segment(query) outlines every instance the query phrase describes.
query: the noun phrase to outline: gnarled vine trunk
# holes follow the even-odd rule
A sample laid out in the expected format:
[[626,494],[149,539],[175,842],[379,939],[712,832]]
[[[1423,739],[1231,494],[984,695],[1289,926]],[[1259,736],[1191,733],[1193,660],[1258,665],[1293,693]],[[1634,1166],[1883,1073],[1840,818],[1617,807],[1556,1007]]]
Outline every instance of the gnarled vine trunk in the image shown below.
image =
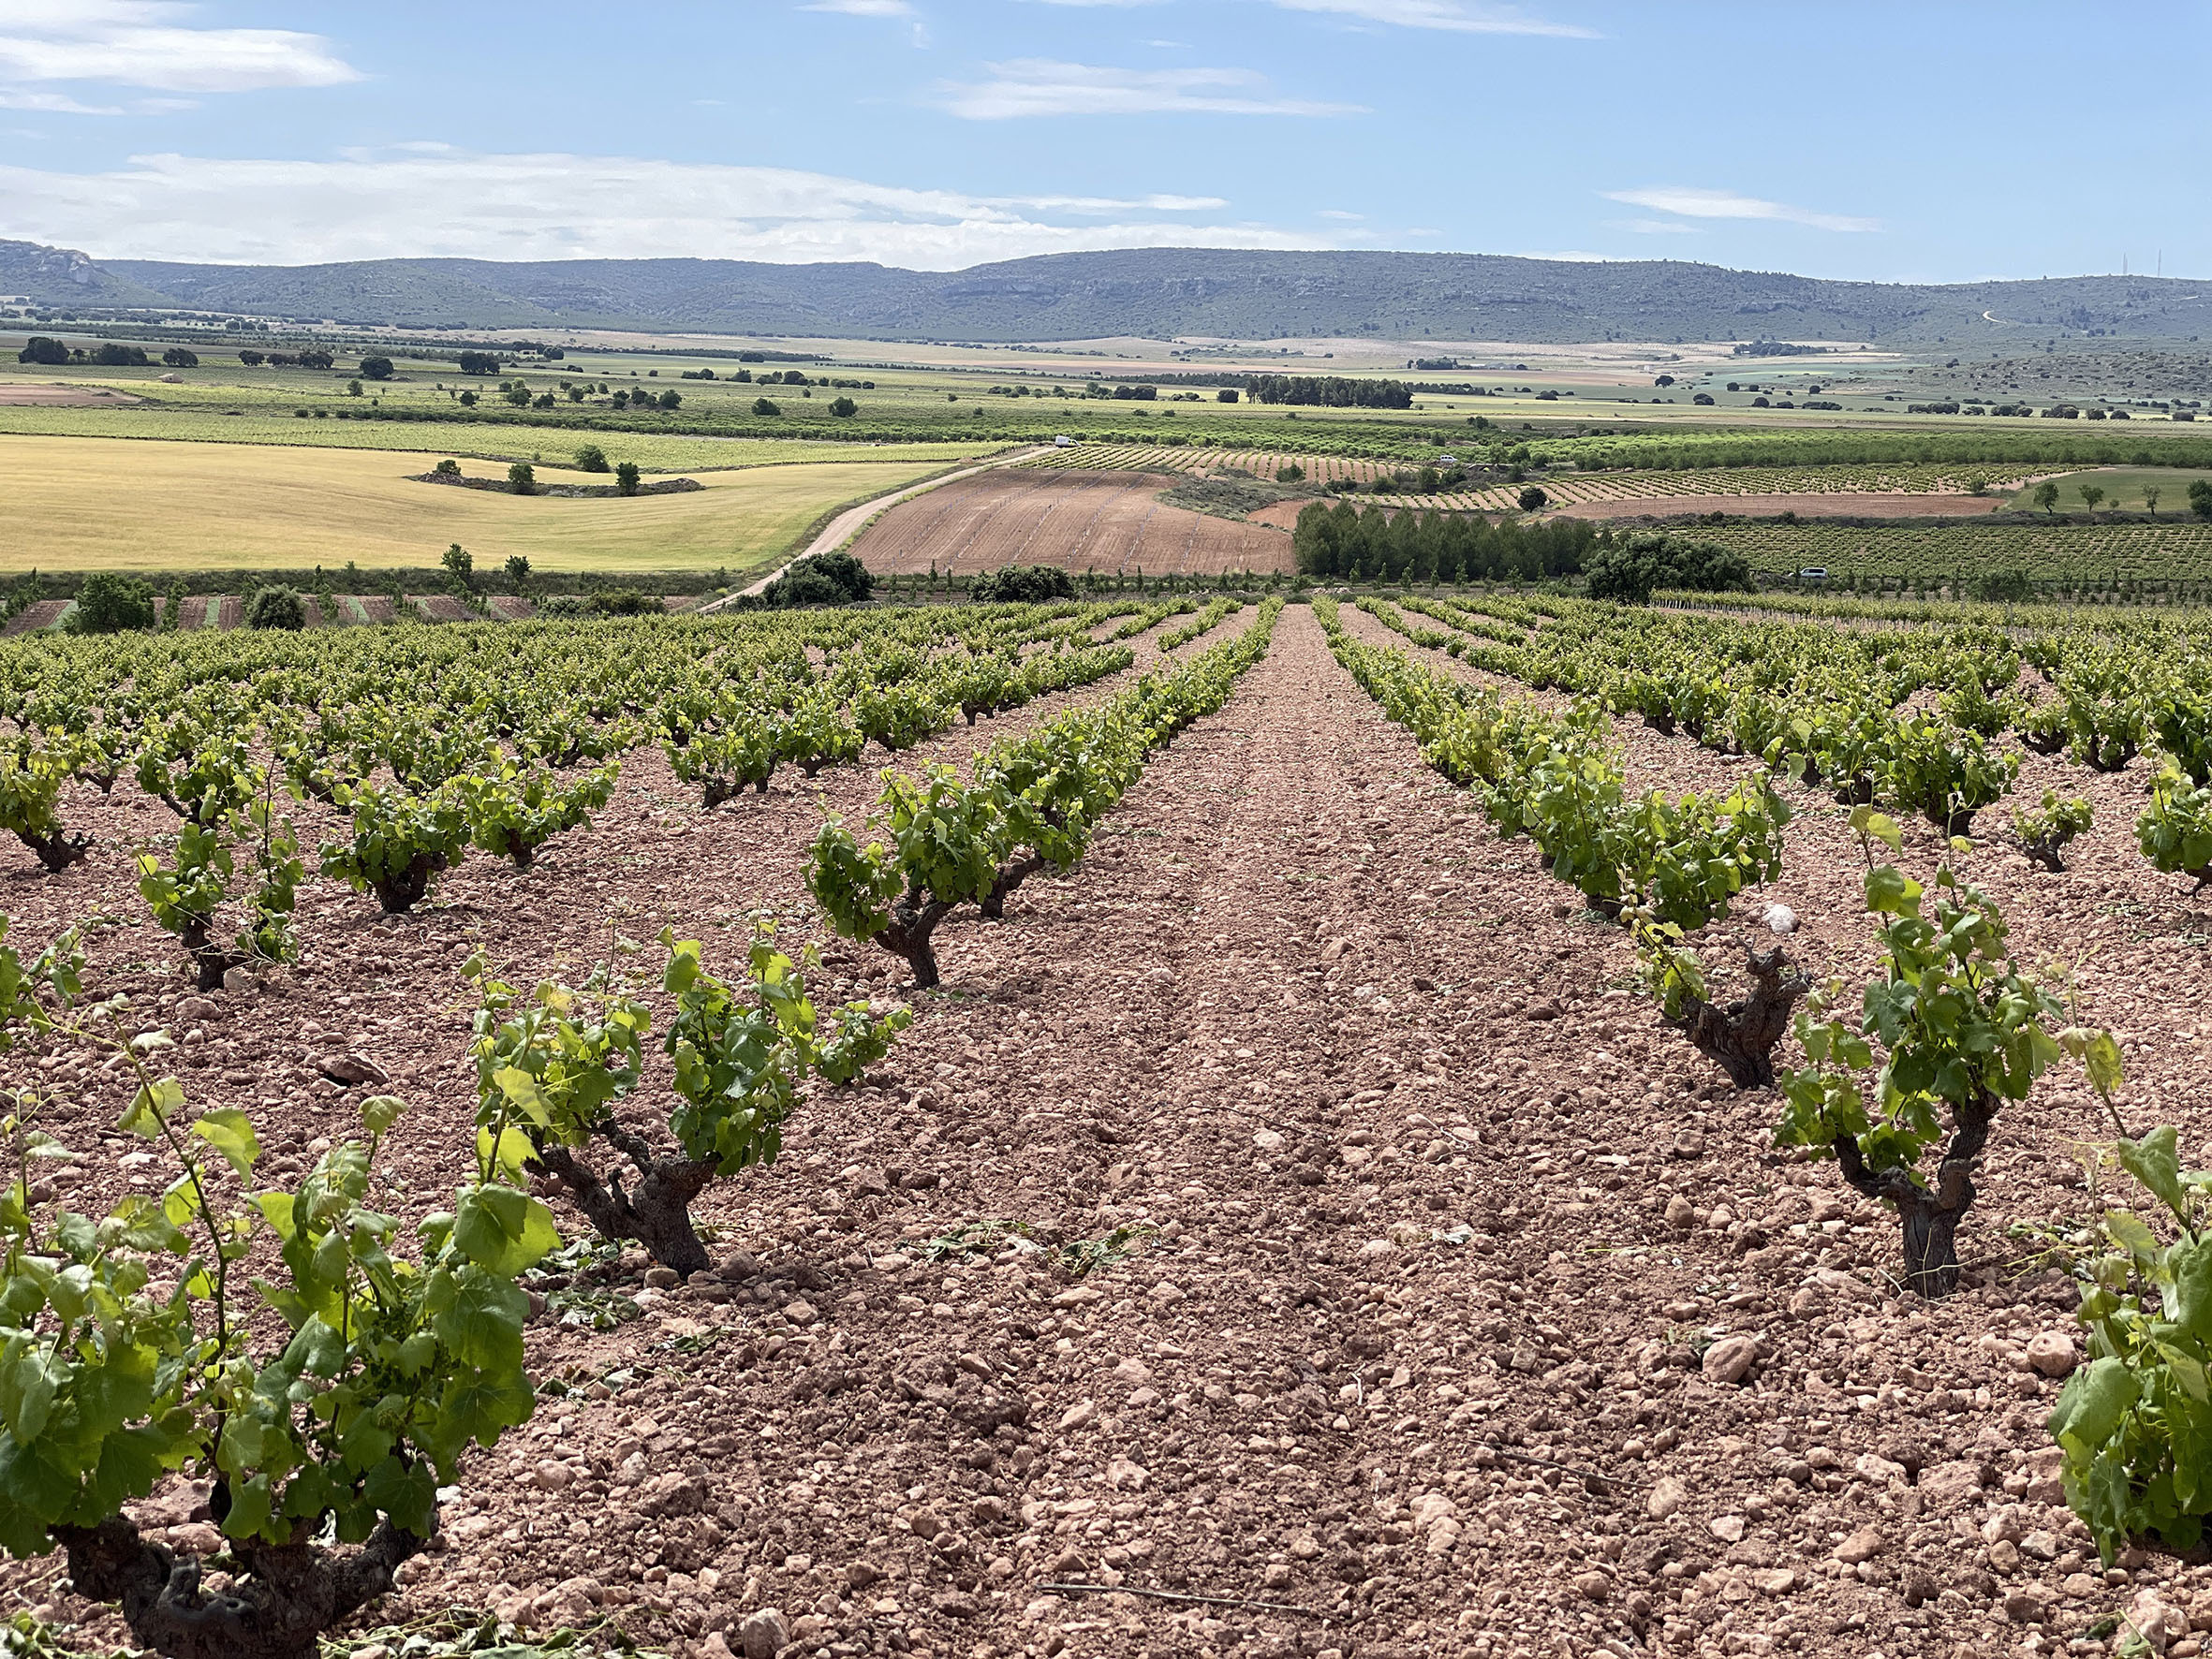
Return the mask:
[[128,1520],[113,1515],[92,1528],[56,1526],[51,1534],[65,1550],[74,1589],[94,1600],[119,1606],[135,1640],[170,1659],[317,1659],[319,1637],[371,1601],[391,1591],[397,1568],[430,1542],[381,1521],[361,1548],[342,1554],[306,1544],[272,1545],[256,1540],[232,1541],[230,1549],[246,1572],[229,1593],[207,1593],[200,1590],[201,1563],[148,1539]]
[[1010,860],[1000,868],[992,888],[981,902],[980,908],[985,918],[994,921],[1003,919],[1006,898],[1029,876],[1044,867],[1044,860],[1040,855],[1030,851]]
[[534,1161],[537,1170],[560,1182],[603,1238],[637,1240],[660,1264],[685,1276],[708,1270],[711,1258],[693,1224],[688,1206],[715,1175],[712,1162],[657,1157],[643,1138],[612,1125],[599,1132],[628,1157],[639,1172],[635,1188],[626,1193],[618,1176],[602,1176],[570,1149],[553,1144],[539,1149]]
[[449,861],[443,855],[420,851],[413,857],[406,869],[382,880],[371,884],[387,917],[407,914],[426,897],[435,875],[449,867]]
[[1747,949],[1747,967],[1754,983],[1750,994],[1721,1007],[1695,997],[1685,998],[1685,1015],[1668,1022],[1685,1034],[1693,1046],[1719,1064],[1738,1089],[1772,1087],[1776,1081],[1772,1053],[1788,1030],[1794,1003],[1809,987],[1809,980],[1792,969],[1782,947],[1766,950]]
[[18,830],[18,837],[37,857],[48,874],[60,874],[85,857],[91,844],[91,836],[81,833],[73,836],[57,830],[44,836],[36,836]]
[[875,944],[907,960],[914,974],[917,990],[933,990],[941,983],[931,938],[935,929],[954,905],[933,898],[925,900],[911,891],[893,904],[892,924],[872,935]]
[[1864,1195],[1891,1202],[1900,1214],[1907,1285],[1917,1293],[1931,1299],[1947,1295],[1956,1287],[1962,1270],[1955,1248],[1955,1231],[1978,1193],[1970,1177],[1985,1146],[1998,1106],[1995,1096],[1983,1093],[1957,1110],[1953,1138],[1943,1152],[1932,1186],[1922,1186],[1903,1168],[1876,1172],[1866,1167],[1855,1137],[1838,1135],[1833,1144],[1845,1181]]

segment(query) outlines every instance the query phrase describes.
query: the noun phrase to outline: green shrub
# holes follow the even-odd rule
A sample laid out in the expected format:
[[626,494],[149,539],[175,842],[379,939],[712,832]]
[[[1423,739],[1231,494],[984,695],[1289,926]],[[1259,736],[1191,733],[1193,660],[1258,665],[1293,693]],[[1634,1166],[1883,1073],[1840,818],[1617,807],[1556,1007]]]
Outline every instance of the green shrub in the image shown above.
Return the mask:
[[1075,597],[1073,583],[1066,570],[1045,565],[1010,565],[980,577],[970,585],[969,597],[977,603],[1038,603]]
[[82,634],[102,634],[150,629],[156,624],[156,609],[152,588],[142,580],[109,573],[96,573],[87,578],[78,595],[76,610],[69,616],[68,630]]
[[597,445],[584,445],[575,452],[575,466],[578,471],[594,474],[605,474],[611,470],[604,450]]
[[657,596],[647,595],[636,589],[604,590],[592,595],[590,601],[592,610],[602,615],[636,615],[660,612],[664,609]]
[[271,584],[256,589],[246,599],[243,609],[243,622],[248,628],[299,630],[306,626],[306,612],[303,599],[297,591],[288,586]]
[[2034,579],[2025,570],[2015,568],[1984,572],[1974,580],[1971,589],[1976,599],[1994,603],[2023,603],[2032,601],[2037,594]]

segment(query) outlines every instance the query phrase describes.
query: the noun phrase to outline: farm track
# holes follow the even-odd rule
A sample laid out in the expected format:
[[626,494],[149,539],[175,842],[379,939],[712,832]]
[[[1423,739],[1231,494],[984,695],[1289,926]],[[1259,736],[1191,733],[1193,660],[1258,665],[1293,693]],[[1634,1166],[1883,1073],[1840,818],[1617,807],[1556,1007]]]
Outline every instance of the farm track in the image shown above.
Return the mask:
[[[1075,874],[1025,885],[1001,927],[957,920],[939,934],[947,977],[877,1079],[804,1108],[775,1166],[710,1188],[700,1210],[734,1259],[715,1285],[634,1293],[645,1316],[598,1336],[531,1326],[533,1374],[630,1373],[608,1398],[549,1402],[526,1434],[478,1463],[447,1540],[377,1616],[401,1621],[461,1601],[550,1624],[604,1614],[692,1659],[759,1605],[781,1608],[809,1653],[1267,1655],[1660,1654],[1985,1655],[2018,1645],[2002,1598],[2033,1593],[2071,1636],[2155,1581],[2185,1602],[2212,1589],[2205,1569],[2154,1564],[2109,1587],[2063,1559],[1993,1573],[1980,1526],[1995,1516],[2078,1549],[2036,1452],[2053,1388],[2016,1367],[2018,1338],[2070,1323],[2067,1282],[2016,1266],[2001,1223],[2090,1210],[2069,1152],[2101,1130],[2071,1083],[2007,1110],[1963,1246],[1974,1288],[1933,1307],[1890,1297],[1895,1226],[1818,1166],[1796,1171],[1768,1152],[1771,1096],[1739,1095],[1617,986],[1631,964],[1624,936],[1571,910],[1526,842],[1501,843],[1332,660],[1308,609],[1293,606],[1228,705],[1158,755]],[[809,936],[801,867],[819,811],[809,785],[702,815],[656,754],[639,755],[599,821],[559,841],[528,876],[472,859],[419,922],[375,926],[368,902],[316,885],[303,919],[310,955],[292,984],[219,1003],[176,1056],[197,1105],[261,1102],[272,1159],[294,1165],[349,1124],[354,1096],[317,1079],[312,1057],[352,1050],[384,1065],[413,1109],[394,1133],[395,1208],[413,1219],[463,1173],[470,1089],[458,963],[482,943],[522,976],[582,973],[615,922],[638,938],[671,921],[727,963],[757,906]],[[1994,845],[1975,857],[2030,952],[2098,945],[2085,1011],[2129,1038],[2131,1116],[2212,1129],[2191,1086],[2209,975],[2174,887],[2134,859],[2120,806],[2141,781],[2066,772],[2101,811],[2072,875],[2031,878]],[[1798,947],[1821,968],[1864,965],[1853,862],[1802,790],[1781,895],[1807,920]],[[12,855],[0,880],[20,942],[102,905],[127,913],[129,874],[111,838],[91,863],[50,883]],[[1079,1282],[1018,1248],[930,1260],[926,1242],[987,1219],[1022,1221],[1054,1242],[1158,1227]],[[97,935],[94,989],[176,1000],[159,943],[125,929]],[[1683,741],[1623,726],[1637,776],[1678,788],[1741,770]],[[1716,1385],[1664,1359],[1688,1334],[1756,1332],[1767,1355],[1744,1385]],[[92,1073],[53,1129],[90,1150],[123,1105],[118,1083]],[[883,953],[832,943],[825,978],[850,994],[887,990]],[[1048,1590],[1072,1581],[1272,1602],[1277,1611]],[[972,734],[959,727],[899,761],[958,755],[1059,704],[1044,699]],[[97,830],[166,830],[169,815],[121,785]],[[825,775],[819,800],[854,817],[873,792],[873,765]],[[134,1178],[103,1160],[76,1201],[112,1200]],[[52,1563],[7,1570],[29,1600],[53,1599]],[[1358,636],[1446,665],[1346,607]],[[30,1047],[0,1062],[10,1083],[39,1068]],[[657,1061],[636,1117],[666,1108]],[[1680,1509],[1649,1514],[1660,1481],[1679,1483]],[[1865,1574],[1836,1557],[1872,1532]]]

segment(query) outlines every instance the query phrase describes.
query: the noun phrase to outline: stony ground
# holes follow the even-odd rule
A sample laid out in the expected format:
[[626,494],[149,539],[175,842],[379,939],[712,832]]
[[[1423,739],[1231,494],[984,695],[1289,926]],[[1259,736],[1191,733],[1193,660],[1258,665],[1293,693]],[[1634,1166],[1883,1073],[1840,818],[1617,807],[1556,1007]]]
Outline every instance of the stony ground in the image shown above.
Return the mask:
[[[2072,1355],[2069,1284],[2005,1224],[2088,1213],[2073,1151],[2101,1132],[2079,1088],[2056,1085],[2004,1124],[1984,1205],[1967,1225],[1968,1288],[1934,1306],[1897,1294],[1894,1221],[1770,1145],[1771,1097],[1740,1094],[1631,996],[1622,935],[1570,905],[1526,843],[1501,843],[1334,664],[1308,611],[1294,606],[1228,707],[1158,756],[1081,871],[1024,887],[1003,925],[953,923],[941,949],[946,977],[879,1076],[806,1107],[774,1167],[709,1190],[718,1270],[680,1285],[633,1255],[541,1282],[531,1360],[552,1389],[535,1424],[476,1464],[387,1620],[461,1601],[542,1627],[605,1618],[672,1652],[921,1653],[966,1659],[1040,1655],[1956,1655],[2111,1649],[2109,1619],[2149,1593],[2212,1625],[2205,1567],[2134,1556],[2108,1574],[2059,1501],[2041,1422]],[[184,1005],[151,927],[101,935],[102,967],[201,1034],[182,1050],[194,1099],[261,1105],[280,1169],[344,1131],[360,1093],[321,1075],[339,1053],[372,1061],[412,1105],[394,1171],[422,1211],[462,1172],[471,1105],[459,962],[480,939],[524,974],[583,972],[615,922],[641,938],[669,918],[731,954],[749,909],[774,908],[804,937],[802,849],[823,808],[805,789],[748,799],[706,818],[648,757],[606,815],[525,877],[474,860],[420,922],[376,928],[350,894],[318,898],[301,970],[258,993]],[[2073,877],[2034,878],[1987,856],[2032,955],[2103,947],[2088,995],[2129,1034],[2134,1108],[2204,1133],[2185,1093],[2207,976],[2175,888],[2121,859],[2125,780],[2097,782],[2102,824]],[[1797,947],[1821,972],[1864,965],[1849,846],[1808,797],[1780,894],[1808,919]],[[122,1104],[117,1084],[22,1051],[5,1064],[75,1091],[82,1203],[145,1181],[101,1129]],[[118,880],[119,860],[47,885],[22,858],[4,879],[19,940]],[[1624,728],[1639,773],[1687,787],[1727,771],[1687,741]],[[827,967],[839,991],[895,991],[892,958],[836,947]],[[12,1571],[17,1596],[81,1619],[46,1562]],[[856,812],[869,779],[830,779],[827,805]],[[639,1315],[600,1333],[561,1323],[596,1308]],[[204,1541],[185,1492],[156,1517]]]

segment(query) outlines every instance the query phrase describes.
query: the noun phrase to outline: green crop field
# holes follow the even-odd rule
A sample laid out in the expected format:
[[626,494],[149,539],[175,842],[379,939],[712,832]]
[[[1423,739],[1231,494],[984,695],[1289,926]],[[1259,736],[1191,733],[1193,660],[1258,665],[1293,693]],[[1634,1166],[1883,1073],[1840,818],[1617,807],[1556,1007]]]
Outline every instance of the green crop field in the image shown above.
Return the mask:
[[[2190,484],[2212,477],[2212,470],[2186,468],[2120,466],[2064,472],[2048,477],[2060,490],[2056,510],[2061,513],[2084,511],[2086,504],[2080,489],[2086,485],[2104,492],[2097,511],[2150,511],[2148,490],[2159,491],[2158,512],[2181,517],[2188,513],[2188,493]],[[2038,510],[2035,484],[2016,490],[2009,505],[2016,510]]]
[[[540,568],[556,571],[745,570],[773,562],[827,512],[943,471],[951,462],[898,449],[850,459],[700,473],[700,492],[627,498],[528,497],[413,481],[443,453],[0,436],[0,473],[8,478],[8,521],[0,571],[115,569],[147,571],[358,565],[370,567],[435,565],[450,543],[463,543],[483,567],[521,553]],[[540,467],[539,483],[607,483],[608,478]],[[464,467],[471,476],[504,477],[504,462]]]

